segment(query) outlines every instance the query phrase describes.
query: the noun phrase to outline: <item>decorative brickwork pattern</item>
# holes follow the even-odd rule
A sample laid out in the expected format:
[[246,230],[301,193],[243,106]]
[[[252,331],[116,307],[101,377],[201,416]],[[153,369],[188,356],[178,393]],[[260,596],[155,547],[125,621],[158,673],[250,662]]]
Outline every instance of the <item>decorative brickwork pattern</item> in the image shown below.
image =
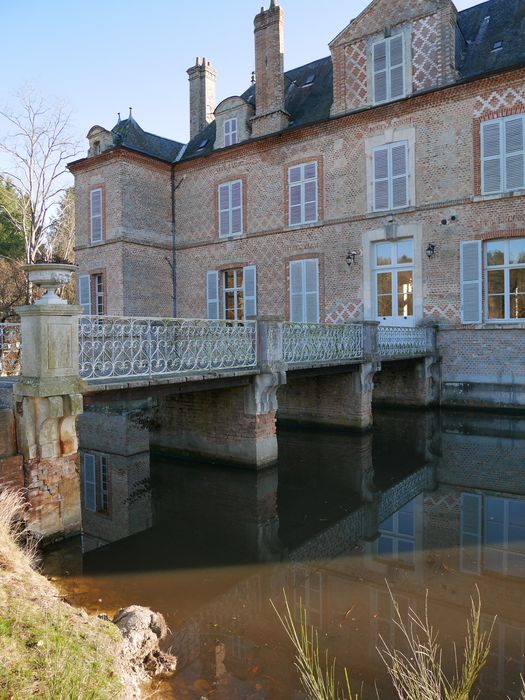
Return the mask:
[[412,28],[412,54],[413,76],[413,92],[430,88],[437,85],[442,71],[440,49],[440,29],[439,14],[428,16],[414,22]]
[[359,302],[346,304],[338,301],[335,305],[328,310],[325,320],[326,323],[342,323],[355,320],[361,320],[363,316],[363,304]]
[[492,114],[494,118],[500,116],[497,112],[502,109],[506,109],[513,108],[517,106],[522,107],[525,112],[525,88],[510,88],[495,90],[487,95],[481,95],[477,96],[474,112],[474,117],[479,118],[487,114]]
[[364,40],[360,40],[345,47],[345,67],[346,89],[346,110],[349,111],[366,105],[368,96],[367,67],[367,60],[366,45]]

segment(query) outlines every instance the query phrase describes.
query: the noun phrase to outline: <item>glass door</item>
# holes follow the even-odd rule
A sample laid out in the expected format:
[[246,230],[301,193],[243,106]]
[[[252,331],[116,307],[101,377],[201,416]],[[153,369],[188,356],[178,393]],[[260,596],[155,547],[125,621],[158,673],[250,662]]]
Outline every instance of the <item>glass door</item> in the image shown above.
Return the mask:
[[413,239],[400,240],[402,241],[376,243],[374,247],[373,265],[374,265],[373,275],[375,291],[375,317],[381,324],[397,326],[414,326],[413,299],[413,280],[414,276],[413,255]]

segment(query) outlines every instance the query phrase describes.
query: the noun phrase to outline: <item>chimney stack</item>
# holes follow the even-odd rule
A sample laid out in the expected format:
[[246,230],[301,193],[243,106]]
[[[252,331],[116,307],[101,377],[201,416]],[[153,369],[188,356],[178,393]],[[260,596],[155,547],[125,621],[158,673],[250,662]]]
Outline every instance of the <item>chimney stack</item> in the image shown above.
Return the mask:
[[214,119],[213,115],[216,105],[216,72],[206,58],[202,58],[202,64],[197,56],[196,64],[187,70],[190,86],[190,139],[192,139]]
[[256,107],[256,114],[252,122],[253,136],[260,136],[282,130],[289,124],[289,117],[284,108],[284,11],[275,1],[271,0],[269,10],[261,8],[261,12],[255,17],[254,24],[255,45]]

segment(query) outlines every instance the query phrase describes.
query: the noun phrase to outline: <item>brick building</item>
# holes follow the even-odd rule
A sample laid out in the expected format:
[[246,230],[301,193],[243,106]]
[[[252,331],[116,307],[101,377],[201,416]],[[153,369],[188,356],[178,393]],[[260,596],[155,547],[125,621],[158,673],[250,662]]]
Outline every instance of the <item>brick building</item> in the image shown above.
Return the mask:
[[375,0],[330,42],[330,56],[284,73],[284,12],[274,1],[255,17],[255,82],[242,94],[215,104],[216,72],[206,58],[189,69],[191,139],[185,145],[144,132],[131,115],[109,131],[97,126],[90,129],[88,157],[71,165],[77,191],[77,249],[80,302],[93,314],[198,317],[241,319],[256,315],[277,315],[294,321],[341,322],[365,319],[392,325],[439,324],[443,403],[522,407],[525,403],[525,61],[525,0],[490,0],[458,13],[451,0]]

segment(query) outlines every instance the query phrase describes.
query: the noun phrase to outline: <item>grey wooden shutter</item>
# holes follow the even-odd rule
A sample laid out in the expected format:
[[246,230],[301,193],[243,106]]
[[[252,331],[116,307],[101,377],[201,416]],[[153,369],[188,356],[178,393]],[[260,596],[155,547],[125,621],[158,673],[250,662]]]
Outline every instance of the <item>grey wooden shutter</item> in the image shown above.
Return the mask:
[[385,147],[378,148],[373,151],[373,197],[374,211],[389,210],[389,149],[386,145]]
[[302,209],[303,198],[302,194],[303,168],[300,166],[289,168],[289,225],[291,226],[301,224],[303,216]]
[[461,275],[461,305],[462,323],[467,324],[476,324],[482,322],[482,248],[481,241],[470,241],[461,243],[460,267]]
[[373,47],[373,54],[372,58],[373,62],[374,92],[374,103],[383,102],[387,100],[387,45],[386,41],[377,42]]
[[465,572],[469,573],[478,574],[481,572],[481,543],[482,539],[481,516],[482,497],[478,494],[466,493],[461,493],[461,500],[460,546],[460,569]]
[[481,131],[482,163],[482,193],[485,194],[497,193],[502,191],[503,184],[502,179],[502,160],[501,137],[501,131],[502,123],[500,119],[482,124]]
[[228,183],[219,186],[218,191],[219,213],[219,236],[227,236],[231,233],[230,216],[230,185]]
[[89,275],[83,275],[78,278],[78,297],[79,303],[83,308],[83,315],[91,315],[91,283]]
[[94,454],[84,453],[83,458],[83,469],[84,491],[84,503],[86,511],[96,512],[96,459]]
[[403,35],[399,34],[391,38],[389,42],[390,81],[390,99],[395,99],[404,96],[405,92],[404,65],[404,42]]
[[505,130],[505,178],[506,182],[505,190],[509,191],[525,187],[524,158],[524,117],[520,115],[515,118],[506,119],[504,124]]
[[243,228],[242,213],[242,181],[231,182],[231,234],[238,234],[242,233]]
[[309,323],[319,323],[319,261],[315,259],[304,261],[304,299],[305,316],[304,320]]
[[293,322],[303,322],[303,268],[302,261],[292,261],[289,265],[290,287],[290,320]]
[[218,277],[218,271],[207,271],[207,313],[208,319],[215,320],[219,319],[219,300]]
[[311,163],[304,166],[304,223],[310,223],[318,221],[318,186],[317,163]]
[[257,313],[256,288],[256,266],[246,266],[243,271],[244,299],[244,309],[245,319],[249,320],[256,317]]
[[98,242],[102,241],[102,189],[96,189],[91,191],[90,196],[90,218],[91,242]]
[[406,142],[395,144],[391,146],[391,175],[392,197],[392,208],[400,208],[408,205],[408,150]]

